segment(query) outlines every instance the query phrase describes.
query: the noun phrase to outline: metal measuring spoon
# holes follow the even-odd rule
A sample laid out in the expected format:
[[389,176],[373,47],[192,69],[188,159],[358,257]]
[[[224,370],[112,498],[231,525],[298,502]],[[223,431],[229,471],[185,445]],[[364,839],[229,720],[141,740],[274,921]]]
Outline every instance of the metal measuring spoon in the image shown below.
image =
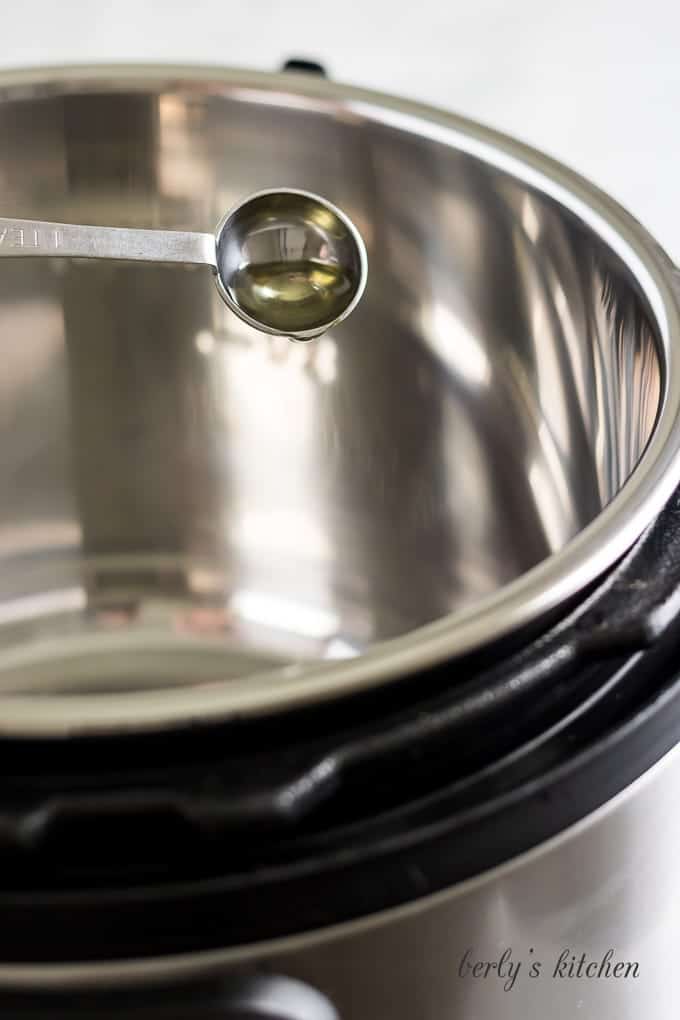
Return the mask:
[[346,318],[361,299],[367,276],[367,258],[362,238],[349,218],[331,203],[311,193],[293,189],[263,190],[244,200],[222,219],[214,234],[78,225],[0,218],[0,256],[50,256],[111,259],[205,265],[213,270],[218,290],[229,308],[246,323],[265,333],[310,341]]

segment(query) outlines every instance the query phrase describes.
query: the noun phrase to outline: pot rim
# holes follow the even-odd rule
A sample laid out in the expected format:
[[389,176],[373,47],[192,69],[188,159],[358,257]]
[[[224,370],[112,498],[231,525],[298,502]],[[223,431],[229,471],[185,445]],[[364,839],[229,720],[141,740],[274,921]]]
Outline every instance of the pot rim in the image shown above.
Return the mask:
[[[656,325],[663,362],[662,391],[655,429],[637,466],[607,506],[564,547],[479,602],[394,639],[377,644],[355,659],[295,663],[219,683],[123,693],[37,696],[0,694],[0,734],[19,736],[67,736],[155,730],[182,724],[217,723],[233,717],[268,714],[364,691],[465,655],[538,621],[600,577],[632,546],[680,484],[680,358],[675,345],[680,342],[680,281],[673,263],[650,234],[620,205],[586,179],[546,155],[502,133],[442,109],[310,75],[180,65],[124,63],[92,66],[82,65],[1,71],[0,101],[66,94],[94,86],[107,89],[146,87],[198,90],[286,105],[292,101],[353,120],[365,117],[454,146],[514,176],[564,205],[609,246],[630,269],[644,295]],[[61,642],[59,654],[73,656],[78,640]]]

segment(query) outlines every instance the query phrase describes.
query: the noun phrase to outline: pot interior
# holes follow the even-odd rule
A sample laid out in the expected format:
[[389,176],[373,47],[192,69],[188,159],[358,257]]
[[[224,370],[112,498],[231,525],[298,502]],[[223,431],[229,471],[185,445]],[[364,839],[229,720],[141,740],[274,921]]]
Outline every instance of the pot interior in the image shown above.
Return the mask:
[[627,267],[607,245],[554,200],[470,154],[328,102],[296,101],[291,91],[198,84],[90,84],[38,94],[7,91],[0,106],[0,200],[7,215],[104,224],[211,231],[229,207],[257,189],[284,186],[317,191],[352,216],[368,245],[369,283],[360,306],[345,323],[317,342],[299,344],[260,335],[236,319],[221,302],[208,270],[63,260],[3,259],[0,265],[0,641],[3,690],[27,692],[127,689],[235,677],[281,662],[358,656],[371,646],[472,606],[561,549],[598,515],[629,478],[655,426],[664,382],[663,354],[644,297]]

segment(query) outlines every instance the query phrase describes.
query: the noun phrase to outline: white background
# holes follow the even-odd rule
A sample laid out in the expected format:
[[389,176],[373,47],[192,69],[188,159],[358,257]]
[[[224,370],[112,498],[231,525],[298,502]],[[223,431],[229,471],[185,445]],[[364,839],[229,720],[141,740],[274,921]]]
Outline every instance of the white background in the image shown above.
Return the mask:
[[513,134],[560,158],[612,193],[649,227],[678,263],[680,259],[680,8],[678,0],[481,0],[324,0],[243,0],[239,3],[214,0],[49,0],[0,0],[0,66],[139,60],[192,62],[275,69],[289,56],[305,56],[321,60],[336,80],[382,89],[450,108]]

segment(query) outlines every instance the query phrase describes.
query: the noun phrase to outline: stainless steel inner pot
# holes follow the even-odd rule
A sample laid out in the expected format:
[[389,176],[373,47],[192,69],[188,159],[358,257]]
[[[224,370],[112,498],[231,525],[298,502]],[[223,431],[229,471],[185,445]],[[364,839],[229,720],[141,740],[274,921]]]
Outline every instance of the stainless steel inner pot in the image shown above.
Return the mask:
[[345,210],[363,233],[369,255],[369,284],[352,318],[315,344],[299,345],[259,335],[234,317],[216,296],[210,274],[184,267],[4,259],[0,268],[0,730],[16,732],[67,732],[141,726],[282,707],[388,679],[471,650],[538,619],[596,578],[628,548],[678,484],[678,305],[669,261],[627,214],[582,179],[517,143],[450,115],[305,76],[159,68],[9,73],[0,78],[0,212],[26,218],[209,231],[231,205],[257,189],[284,185],[318,192]]

